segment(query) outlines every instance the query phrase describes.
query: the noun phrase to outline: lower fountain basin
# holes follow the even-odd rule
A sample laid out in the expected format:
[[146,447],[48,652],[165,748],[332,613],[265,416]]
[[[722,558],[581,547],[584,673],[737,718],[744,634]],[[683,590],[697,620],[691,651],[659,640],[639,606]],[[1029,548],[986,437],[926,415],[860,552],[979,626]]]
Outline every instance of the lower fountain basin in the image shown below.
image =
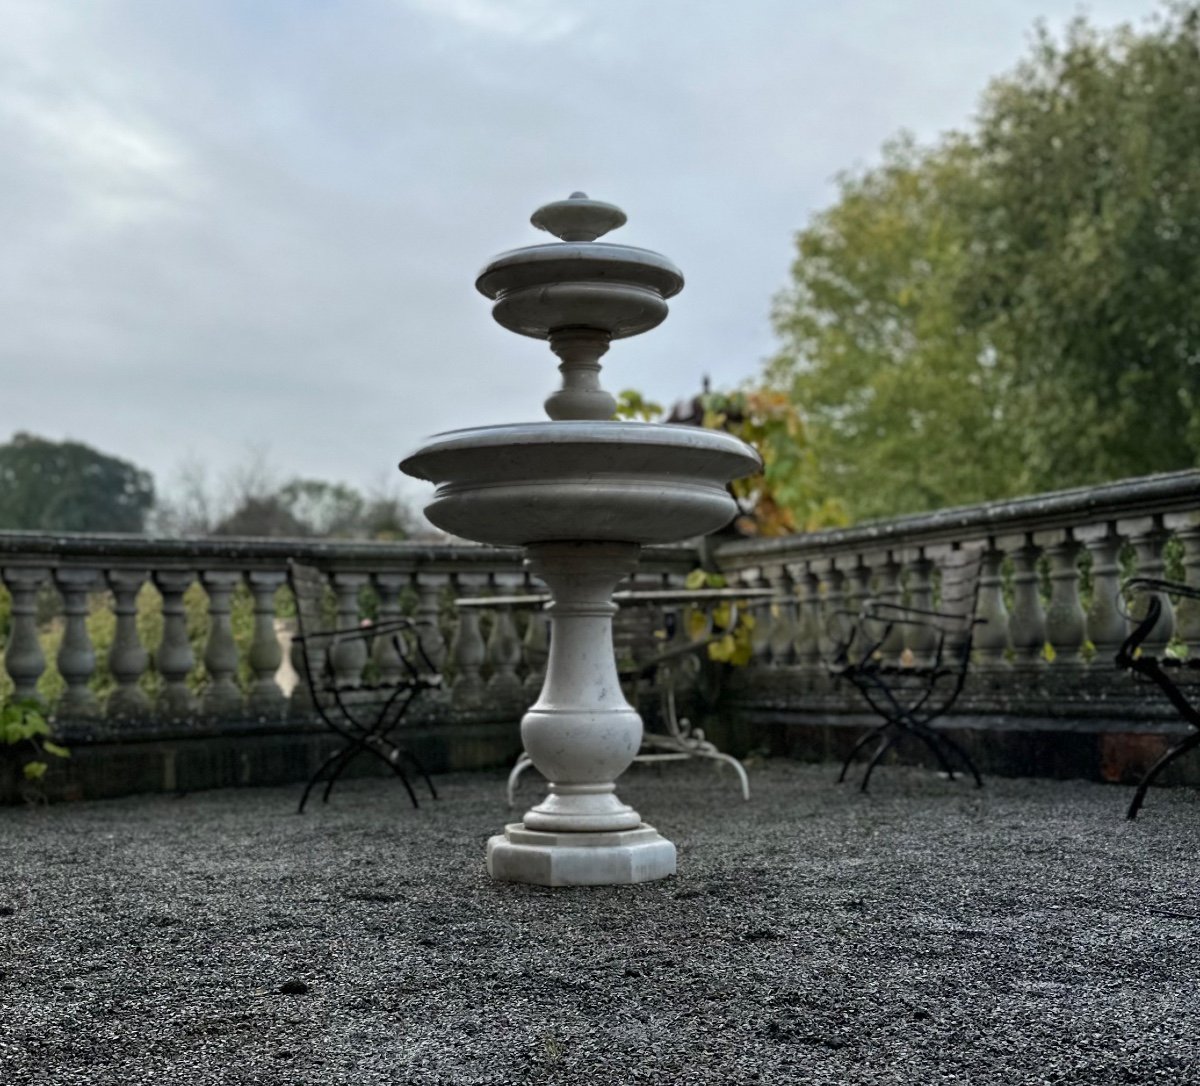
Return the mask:
[[475,428],[439,434],[399,465],[406,474],[435,483],[438,489],[424,512],[433,525],[462,538],[503,546],[577,540],[647,544],[675,542],[712,532],[726,525],[738,512],[725,484],[761,469],[758,453],[737,438],[719,431],[672,425],[607,421],[556,421]]

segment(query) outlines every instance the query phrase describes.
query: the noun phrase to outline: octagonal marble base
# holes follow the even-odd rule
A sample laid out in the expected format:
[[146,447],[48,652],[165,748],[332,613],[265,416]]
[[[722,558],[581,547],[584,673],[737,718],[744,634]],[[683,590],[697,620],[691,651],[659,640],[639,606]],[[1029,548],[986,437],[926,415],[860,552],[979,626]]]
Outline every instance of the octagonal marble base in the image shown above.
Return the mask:
[[631,830],[608,832],[546,832],[526,829],[522,822],[507,825],[504,834],[489,838],[487,850],[488,873],[498,881],[521,882],[547,886],[628,884],[655,880],[676,874],[676,851],[674,845],[645,822]]

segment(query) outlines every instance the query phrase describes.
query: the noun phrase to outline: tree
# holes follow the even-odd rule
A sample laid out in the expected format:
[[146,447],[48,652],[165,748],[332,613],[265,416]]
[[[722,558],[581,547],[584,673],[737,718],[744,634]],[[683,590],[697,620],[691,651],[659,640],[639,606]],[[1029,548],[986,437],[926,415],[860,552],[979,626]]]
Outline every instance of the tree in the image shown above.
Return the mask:
[[1200,4],[1171,4],[1145,34],[1123,28],[1104,36],[1078,19],[1059,45],[1041,30],[1028,60],[990,86],[974,128],[923,149],[904,139],[885,146],[880,166],[839,179],[839,200],[798,234],[792,288],[777,299],[774,317],[783,348],[767,369],[770,382],[788,391],[807,419],[823,492],[843,497],[856,517],[880,516],[1193,465],[1200,460],[1200,154]]
[[386,485],[374,485],[366,495],[346,484],[322,480],[296,478],[282,483],[262,448],[250,448],[239,464],[223,478],[216,497],[204,466],[195,461],[185,461],[176,472],[171,498],[160,502],[155,511],[155,529],[169,536],[229,536],[345,538],[401,541],[413,533],[414,517],[401,496]]
[[0,528],[7,530],[102,532],[141,532],[155,497],[152,475],[129,462],[102,453],[84,444],[68,441],[60,443],[18,432],[9,443],[0,446]]
[[[706,377],[701,395],[674,408],[666,422],[724,430],[755,448],[763,460],[763,472],[731,482],[729,489],[740,509],[733,528],[741,535],[775,536],[843,524],[846,518],[839,502],[819,496],[813,487],[814,465],[799,413],[785,394],[767,389],[747,388],[730,392],[712,391]],[[651,422],[663,417],[663,407],[645,399],[638,390],[626,389],[618,397],[617,417]]]

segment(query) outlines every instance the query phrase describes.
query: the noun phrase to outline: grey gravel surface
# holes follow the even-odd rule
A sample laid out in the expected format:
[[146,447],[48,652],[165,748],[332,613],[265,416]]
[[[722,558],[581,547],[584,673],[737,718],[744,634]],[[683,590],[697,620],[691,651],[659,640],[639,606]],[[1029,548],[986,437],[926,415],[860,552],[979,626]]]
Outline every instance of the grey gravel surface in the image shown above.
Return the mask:
[[731,777],[694,765],[632,770],[622,794],[679,846],[679,876],[638,887],[549,889],[490,883],[483,866],[484,840],[507,820],[499,774],[442,777],[442,800],[411,811],[394,781],[351,781],[301,818],[293,812],[299,788],[234,791],[0,811],[0,1080],[5,1086],[85,1084],[666,1083],[1080,1083],[1200,1084],[1200,804],[1195,790],[1155,790],[1137,824],[1122,820],[1129,790],[1076,782],[990,780],[982,792],[917,770],[881,770],[869,796],[832,784],[833,769],[772,762],[753,767],[753,802],[741,804]]

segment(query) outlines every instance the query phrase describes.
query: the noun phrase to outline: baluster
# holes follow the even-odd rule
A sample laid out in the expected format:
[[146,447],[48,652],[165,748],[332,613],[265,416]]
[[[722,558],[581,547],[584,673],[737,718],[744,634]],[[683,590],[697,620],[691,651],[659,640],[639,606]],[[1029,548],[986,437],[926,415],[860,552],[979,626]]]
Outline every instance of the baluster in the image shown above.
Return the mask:
[[[923,548],[917,548],[914,557],[907,563],[909,574],[909,606],[915,609],[929,611],[934,609],[932,576],[935,564]],[[938,645],[938,633],[932,625],[920,621],[916,624],[909,626],[902,632],[905,645],[915,665],[926,666],[933,664]]]
[[1085,638],[1086,619],[1080,599],[1078,558],[1081,547],[1070,529],[1035,535],[1036,541],[1045,546],[1050,568],[1051,595],[1046,614],[1046,630],[1047,638],[1054,651],[1056,664],[1078,666],[1081,662],[1081,651]]
[[447,659],[447,646],[441,630],[441,593],[449,581],[449,574],[419,571],[413,574],[413,583],[417,596],[418,636],[424,652],[437,671],[443,670]]
[[209,627],[204,656],[204,662],[209,681],[201,697],[202,710],[209,715],[216,716],[238,714],[243,708],[242,693],[236,681],[239,660],[231,619],[232,596],[241,578],[241,572],[208,570],[201,573],[201,582],[208,596]]
[[[287,700],[287,715],[297,719],[305,719],[315,711],[315,705],[309,685],[305,659],[305,651],[300,642],[293,639],[289,647],[289,654],[293,669],[296,673],[299,680]],[[310,644],[308,655],[313,658],[313,665],[319,674],[320,667],[321,649]]]
[[524,693],[527,700],[536,700],[540,694],[544,681],[549,649],[550,622],[543,605],[537,604],[529,614],[523,641],[523,657],[527,672],[524,684]]
[[825,569],[819,573],[823,593],[820,619],[822,628],[821,633],[822,656],[826,659],[832,659],[835,650],[843,644],[849,629],[850,616],[845,614],[845,573],[830,560],[825,565]]
[[65,717],[84,717],[97,715],[98,703],[88,684],[95,671],[96,657],[86,625],[88,594],[99,582],[99,572],[92,569],[65,568],[56,570],[54,576],[55,582],[62,596],[65,620],[63,636],[57,656],[58,669],[67,685],[57,709],[59,715]]
[[[484,686],[481,671],[486,658],[486,648],[480,629],[480,607],[461,607],[457,611],[458,623],[450,647],[450,658],[454,666],[455,675],[451,690],[452,703],[459,708],[473,707],[481,703]],[[456,593],[463,596],[476,595],[482,588],[481,579],[476,575],[457,574],[455,578]]]
[[1008,660],[1010,618],[1004,599],[1002,569],[1005,555],[994,539],[990,540],[983,556],[976,609],[976,617],[985,621],[976,626],[974,633],[973,648],[976,662],[984,668],[1001,668],[1007,666]]
[[[1184,549],[1183,560],[1185,583],[1191,587],[1200,589],[1200,515],[1188,514],[1182,517],[1169,518]],[[1175,612],[1177,636],[1184,641],[1191,656],[1200,656],[1200,601],[1184,597],[1178,604]]]
[[1010,617],[1009,632],[1016,665],[1040,668],[1045,662],[1046,622],[1039,589],[1037,563],[1041,550],[1030,534],[1021,538],[1020,544],[1011,549],[1013,568],[1013,607]]
[[[1168,538],[1168,532],[1163,527],[1161,517],[1155,516],[1129,521],[1119,522],[1118,527],[1128,534],[1137,556],[1137,575],[1161,579],[1164,575],[1163,548]],[[1162,605],[1161,613],[1150,634],[1142,644],[1143,650],[1150,655],[1161,656],[1173,637],[1175,625],[1172,604],[1167,593],[1148,593],[1140,596],[1134,615],[1139,618],[1143,615],[1151,595],[1156,596]]]
[[[901,582],[902,564],[902,552],[889,551],[878,567],[877,587],[875,596],[881,603],[899,606],[903,604],[903,590]],[[882,612],[886,618],[875,623],[874,636],[882,639],[878,650],[885,663],[897,666],[901,661],[905,646],[905,629],[901,623],[887,621],[888,608],[884,608]]]
[[[748,613],[753,623],[750,633],[751,661],[753,665],[766,666],[771,662],[771,609],[769,599],[765,598],[751,597],[748,602]],[[746,569],[738,572],[737,583],[730,586],[738,588],[758,589],[766,586],[766,579],[763,571],[756,569]],[[699,607],[707,609],[710,614],[720,603],[700,603]]]
[[140,685],[140,680],[149,665],[149,656],[139,636],[137,624],[137,596],[150,575],[147,570],[116,570],[108,570],[107,579],[114,598],[115,630],[108,658],[109,668],[117,684],[109,696],[106,706],[106,714],[113,719],[141,719],[149,715],[150,702]]
[[795,574],[799,589],[799,599],[798,618],[793,646],[795,658],[809,681],[822,672],[822,646],[820,584],[818,576],[812,571],[811,563],[805,563]]
[[1076,529],[1075,536],[1084,542],[1092,558],[1091,575],[1091,597],[1086,623],[1087,634],[1095,649],[1094,663],[1106,669],[1112,666],[1115,655],[1128,633],[1128,624],[1119,604],[1121,577],[1119,554],[1124,541],[1114,524],[1099,524]]
[[[847,623],[857,624],[871,595],[871,582],[874,571],[866,564],[861,555],[857,556],[847,556],[841,560],[846,566],[845,597],[844,607],[847,612]],[[882,633],[882,629],[876,629],[877,623],[870,623],[866,633],[873,638]],[[855,644],[851,651],[863,648],[860,644]]]
[[771,570],[769,583],[775,595],[769,600],[770,628],[769,645],[772,664],[777,667],[789,665],[793,660],[793,644],[796,634],[795,609],[796,605],[795,588],[787,567],[776,567]]
[[[330,661],[337,683],[344,688],[353,688],[361,685],[363,672],[369,655],[366,641],[361,636],[336,640],[330,647]],[[367,574],[335,572],[332,578],[336,601],[336,629],[353,632],[360,628],[359,593],[368,580]]]
[[494,613],[494,620],[486,648],[486,660],[492,672],[486,686],[490,695],[503,701],[516,702],[522,700],[522,684],[516,673],[516,669],[521,660],[521,645],[514,626],[511,605],[500,605]]
[[254,617],[253,635],[247,659],[254,676],[247,703],[249,709],[261,719],[281,716],[287,702],[274,676],[283,657],[275,629],[275,593],[287,578],[283,572],[256,570],[248,573],[246,579],[253,599]]
[[14,700],[38,698],[37,683],[45,668],[45,658],[40,645],[37,627],[37,594],[48,575],[48,570],[41,568],[16,567],[3,569],[3,577],[12,597],[10,635],[5,651],[5,667],[14,684]]
[[[380,623],[393,623],[402,617],[399,602],[400,593],[407,583],[408,576],[401,574],[376,573],[373,577],[373,584],[379,601],[378,618]],[[378,671],[380,682],[390,685],[399,681],[406,673],[392,633],[374,638],[372,648],[372,659]]]
[[155,666],[164,681],[158,704],[159,711],[169,718],[182,718],[191,714],[195,706],[195,700],[186,681],[195,664],[195,658],[189,641],[183,596],[195,578],[191,571],[167,570],[154,573],[153,580],[162,597],[163,628],[161,641],[155,656]]

